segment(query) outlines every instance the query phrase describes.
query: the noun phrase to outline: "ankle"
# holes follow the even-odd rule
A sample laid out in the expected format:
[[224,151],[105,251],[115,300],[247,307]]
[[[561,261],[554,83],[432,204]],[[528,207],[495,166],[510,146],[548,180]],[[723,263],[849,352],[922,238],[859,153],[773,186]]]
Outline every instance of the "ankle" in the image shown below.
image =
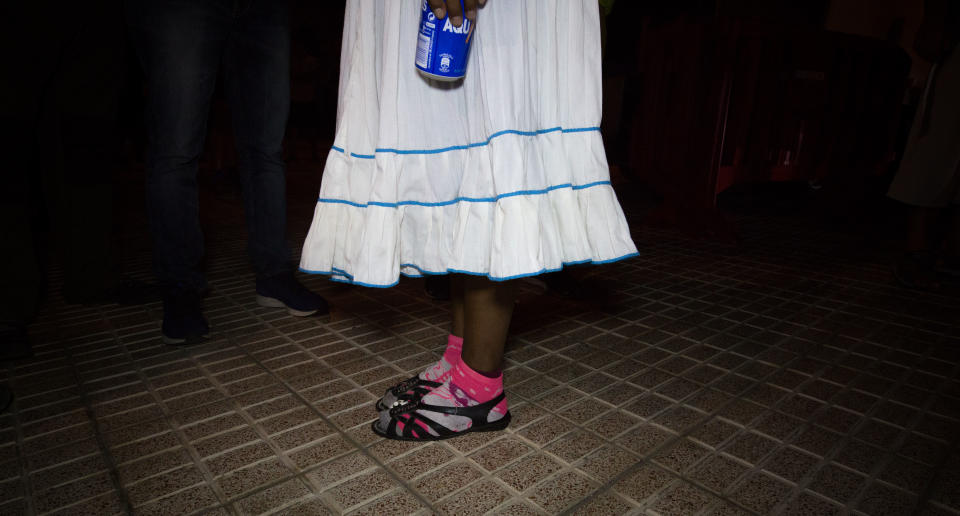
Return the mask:
[[448,336],[447,345],[444,352],[443,357],[450,365],[454,365],[460,361],[462,349],[463,339],[455,336],[452,334]]
[[468,393],[478,402],[483,402],[491,399],[503,392],[502,373],[492,376],[479,372],[468,365],[465,361],[461,360],[453,369],[451,376],[451,382]]

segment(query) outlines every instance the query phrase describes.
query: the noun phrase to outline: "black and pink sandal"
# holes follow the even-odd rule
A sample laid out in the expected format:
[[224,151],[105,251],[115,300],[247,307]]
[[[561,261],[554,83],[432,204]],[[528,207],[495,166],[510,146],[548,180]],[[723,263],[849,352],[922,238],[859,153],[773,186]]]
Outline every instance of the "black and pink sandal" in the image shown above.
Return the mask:
[[[492,422],[488,421],[490,412],[505,399],[505,393],[500,393],[497,397],[477,405],[466,407],[453,407],[429,405],[422,403],[422,397],[401,396],[394,407],[389,409],[389,420],[384,424],[383,418],[372,423],[372,430],[378,435],[389,439],[405,441],[435,441],[448,439],[472,432],[481,432],[498,431],[507,428],[511,420],[511,415],[508,410],[502,418]],[[423,412],[432,412],[466,417],[471,420],[471,426],[461,431],[451,430],[426,416]]]
[[386,391],[383,397],[378,400],[376,404],[376,410],[379,412],[392,408],[401,396],[408,395],[412,397],[420,398],[435,388],[439,387],[442,383],[422,379],[418,376],[414,376],[397,384]]

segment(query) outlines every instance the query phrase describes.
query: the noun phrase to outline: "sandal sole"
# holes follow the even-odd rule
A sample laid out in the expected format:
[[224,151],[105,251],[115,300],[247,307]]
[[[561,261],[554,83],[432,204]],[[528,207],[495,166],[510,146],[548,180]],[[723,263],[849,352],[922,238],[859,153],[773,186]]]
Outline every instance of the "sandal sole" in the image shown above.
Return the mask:
[[377,425],[378,421],[374,421],[371,425],[373,432],[379,436],[393,440],[406,441],[425,442],[445,440],[454,438],[474,432],[490,432],[503,430],[507,428],[512,418],[509,410],[501,419],[491,423],[472,427],[466,430],[448,435],[438,436],[429,435],[419,438],[388,435],[384,432],[380,431]]

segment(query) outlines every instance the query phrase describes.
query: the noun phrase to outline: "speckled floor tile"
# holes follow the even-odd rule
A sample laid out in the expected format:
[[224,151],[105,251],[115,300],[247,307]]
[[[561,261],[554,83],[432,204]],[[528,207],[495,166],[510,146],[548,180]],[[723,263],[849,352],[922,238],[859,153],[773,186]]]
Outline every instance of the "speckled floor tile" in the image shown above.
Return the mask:
[[576,516],[592,516],[613,515],[626,514],[636,507],[622,497],[611,492],[607,492],[596,496],[580,508],[572,513]]
[[865,484],[867,479],[861,474],[842,467],[836,464],[828,464],[817,472],[809,486],[810,489],[833,500],[844,504],[850,501],[862,488]]
[[558,473],[553,477],[534,487],[529,494],[529,499],[537,504],[549,513],[556,514],[596,491],[600,485],[585,476],[571,471]]
[[286,516],[331,516],[337,513],[327,507],[320,499],[313,497],[307,497],[289,506],[278,509],[274,514]]
[[619,493],[631,499],[636,503],[643,504],[674,480],[674,477],[659,468],[644,465],[638,470],[618,482],[614,485],[614,489]]
[[497,506],[510,497],[509,492],[495,482],[487,480],[470,484],[467,488],[440,501],[437,505],[440,510],[452,514],[462,514],[466,515],[483,514]]
[[838,516],[844,513],[844,507],[835,504],[825,499],[807,492],[801,494],[787,503],[780,515],[785,516],[800,516],[813,515]]
[[792,487],[788,484],[762,473],[756,472],[748,476],[730,491],[730,498],[745,507],[761,514],[765,514],[788,499]]
[[[61,509],[54,511],[50,514],[60,516],[99,516],[124,514],[124,507],[116,491],[104,494],[85,499]],[[0,505],[0,514],[8,514],[4,507]],[[25,510],[18,512],[10,512],[9,514],[26,514]]]
[[715,448],[721,445],[739,431],[738,427],[728,422],[714,418],[692,430],[690,433],[691,438],[705,445]]
[[25,492],[23,479],[14,476],[12,479],[0,483],[0,502],[5,502],[23,497]]
[[686,438],[667,447],[654,455],[653,460],[661,466],[678,474],[685,472],[698,461],[710,453],[709,449]]
[[72,504],[79,500],[107,493],[111,493],[115,490],[108,473],[99,473],[73,482],[33,494],[35,506],[38,512],[49,512]]
[[381,469],[375,469],[374,471],[366,473],[328,489],[327,494],[343,508],[348,509],[367,502],[374,498],[378,497],[383,493],[397,486],[394,479]]
[[796,484],[800,482],[810,474],[819,461],[817,457],[803,452],[796,449],[787,447],[774,452],[762,465],[762,469],[771,472],[784,479]]
[[307,475],[313,483],[321,489],[325,490],[328,486],[341,482],[345,479],[363,472],[367,472],[376,466],[376,463],[367,456],[359,451],[354,451],[344,456],[329,461],[315,464],[313,469]]
[[562,468],[561,464],[548,456],[541,454],[528,456],[517,462],[497,472],[495,476],[518,491],[522,492],[537,482]]
[[241,514],[250,515],[276,511],[282,508],[295,505],[298,501],[310,496],[310,492],[304,484],[298,479],[293,479],[253,494],[235,503]]
[[530,446],[515,438],[507,436],[492,443],[471,454],[469,457],[482,467],[488,471],[493,471],[510,463],[531,451]]
[[204,463],[214,476],[218,476],[233,470],[239,469],[264,459],[275,455],[272,449],[263,441],[259,441],[252,444],[228,451],[218,455],[204,459]]
[[484,472],[469,461],[456,462],[429,474],[413,483],[413,487],[429,500],[434,501],[438,500],[482,477]]
[[538,445],[542,446],[547,444],[562,436],[575,428],[574,423],[560,417],[551,415],[541,419],[536,424],[528,426],[517,432],[520,435]]
[[705,460],[696,467],[697,468],[686,476],[691,479],[703,485],[709,489],[717,493],[723,493],[732,485],[736,483],[750,468],[742,463],[730,457],[722,455],[713,455]]
[[379,516],[389,514],[412,514],[423,508],[423,504],[415,497],[407,491],[398,489],[386,494],[382,495],[375,501],[349,512],[349,516]]
[[910,514],[917,506],[917,497],[910,493],[891,486],[873,482],[865,491],[856,505],[857,510],[870,514]]
[[192,465],[184,467],[144,479],[134,484],[125,485],[131,503],[135,506],[145,505],[152,500],[160,498],[203,482],[202,474]]
[[[387,441],[370,432],[374,401],[388,387],[429,365],[443,350],[450,317],[449,303],[428,299],[420,279],[406,278],[395,288],[377,291],[334,284],[321,277],[298,274],[299,280],[331,301],[331,315],[301,319],[256,304],[240,205],[215,203],[216,231],[207,248],[211,293],[203,302],[215,336],[203,346],[172,350],[159,340],[161,305],[74,307],[62,305],[59,270],[53,271],[48,301],[33,327],[35,356],[2,370],[18,397],[13,411],[0,416],[0,443],[20,438],[19,444],[0,445],[0,513],[113,514],[128,512],[120,500],[129,500],[136,514],[364,514],[433,513],[552,514],[632,514],[751,515],[783,510],[783,514],[830,514],[849,509],[859,516],[910,514],[921,493],[929,496],[918,516],[960,516],[960,457],[946,459],[960,419],[958,370],[960,337],[951,316],[960,306],[954,289],[933,294],[904,290],[890,283],[888,265],[897,258],[868,237],[805,224],[800,231],[791,216],[736,215],[743,238],[735,247],[691,239],[661,228],[633,227],[641,255],[618,264],[573,271],[597,298],[575,299],[554,293],[537,280],[522,281],[504,368],[513,419],[507,432],[470,434],[430,445]],[[297,157],[288,164],[291,192],[312,192],[322,165],[298,150],[318,144],[292,135]],[[137,277],[149,278],[150,262],[143,217],[129,218],[129,267]],[[291,242],[302,242],[315,206],[314,196],[290,196]],[[626,193],[624,208],[632,222],[642,211]],[[114,464],[121,493],[109,474]]]
[[723,451],[738,458],[754,465],[758,464],[777,447],[777,442],[771,439],[756,433],[751,432],[747,432],[736,437],[727,445],[723,449]]
[[216,505],[218,502],[212,490],[207,485],[199,485],[151,502],[135,508],[137,514],[164,516],[172,514],[189,514]]
[[644,425],[633,429],[616,440],[617,443],[641,457],[647,456],[663,445],[668,441],[676,438],[676,435],[664,429],[651,425]]
[[221,434],[217,434],[195,442],[190,443],[201,457],[209,457],[231,449],[238,448],[249,444],[262,442],[257,432],[252,427],[241,427]]
[[217,478],[217,483],[226,497],[232,499],[239,497],[262,486],[276,482],[283,478],[293,475],[293,471],[284,466],[280,460],[273,458],[241,469],[233,470]]
[[682,516],[694,514],[711,505],[715,499],[712,495],[678,480],[674,485],[660,492],[656,500],[650,504],[650,508],[664,516]]
[[842,465],[865,474],[870,474],[873,470],[883,458],[885,454],[883,449],[857,441],[850,441],[837,452],[834,457],[834,461]]
[[427,472],[438,468],[455,459],[454,453],[440,443],[432,443],[425,445],[421,444],[415,452],[407,454],[392,460],[388,464],[392,469],[398,473],[401,478],[408,480],[415,478]]
[[[106,471],[108,466],[101,455],[92,455],[87,457],[32,473],[32,489],[36,491],[43,491],[87,476]],[[0,500],[5,499],[4,495],[0,495]],[[10,465],[18,468],[14,463]]]
[[541,516],[545,514],[542,510],[533,506],[517,501],[513,501],[494,509],[491,513],[500,516]]
[[331,435],[321,439],[321,440],[307,445],[301,448],[285,452],[288,457],[302,470],[307,470],[325,461],[345,454],[355,449],[346,439],[339,435]]

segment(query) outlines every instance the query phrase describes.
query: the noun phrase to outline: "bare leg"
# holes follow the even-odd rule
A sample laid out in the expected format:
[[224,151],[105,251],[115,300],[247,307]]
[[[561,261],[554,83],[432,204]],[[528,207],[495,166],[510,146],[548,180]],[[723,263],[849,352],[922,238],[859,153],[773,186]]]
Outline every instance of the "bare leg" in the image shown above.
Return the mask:
[[404,408],[411,398],[399,398],[391,410],[381,410],[379,420],[372,426],[375,432],[385,437],[421,440],[449,437],[460,432],[503,430],[511,420],[503,390],[503,378],[500,372],[505,344],[515,301],[515,282],[496,283],[482,277],[463,275],[451,278],[454,333],[462,327],[464,337],[461,358],[440,386],[422,390],[422,398],[408,409]]
[[515,301],[516,287],[515,282],[493,282],[485,278],[473,276],[464,276],[463,280],[464,318],[464,344],[461,358],[470,368],[483,373],[493,373],[501,369],[504,348]]
[[450,280],[451,309],[452,315],[452,325],[451,332],[455,337],[464,338],[464,283],[462,275],[453,274],[449,276]]
[[[449,284],[452,323],[451,334],[447,341],[443,356],[437,361],[418,374],[417,378],[430,382],[443,383],[449,375],[454,366],[460,362],[464,331],[464,284],[462,275],[451,275],[449,276],[431,276],[430,278],[443,280],[445,284]],[[402,393],[408,392],[416,386],[410,379],[403,381],[387,390],[376,406],[378,410],[383,411],[394,404]]]

